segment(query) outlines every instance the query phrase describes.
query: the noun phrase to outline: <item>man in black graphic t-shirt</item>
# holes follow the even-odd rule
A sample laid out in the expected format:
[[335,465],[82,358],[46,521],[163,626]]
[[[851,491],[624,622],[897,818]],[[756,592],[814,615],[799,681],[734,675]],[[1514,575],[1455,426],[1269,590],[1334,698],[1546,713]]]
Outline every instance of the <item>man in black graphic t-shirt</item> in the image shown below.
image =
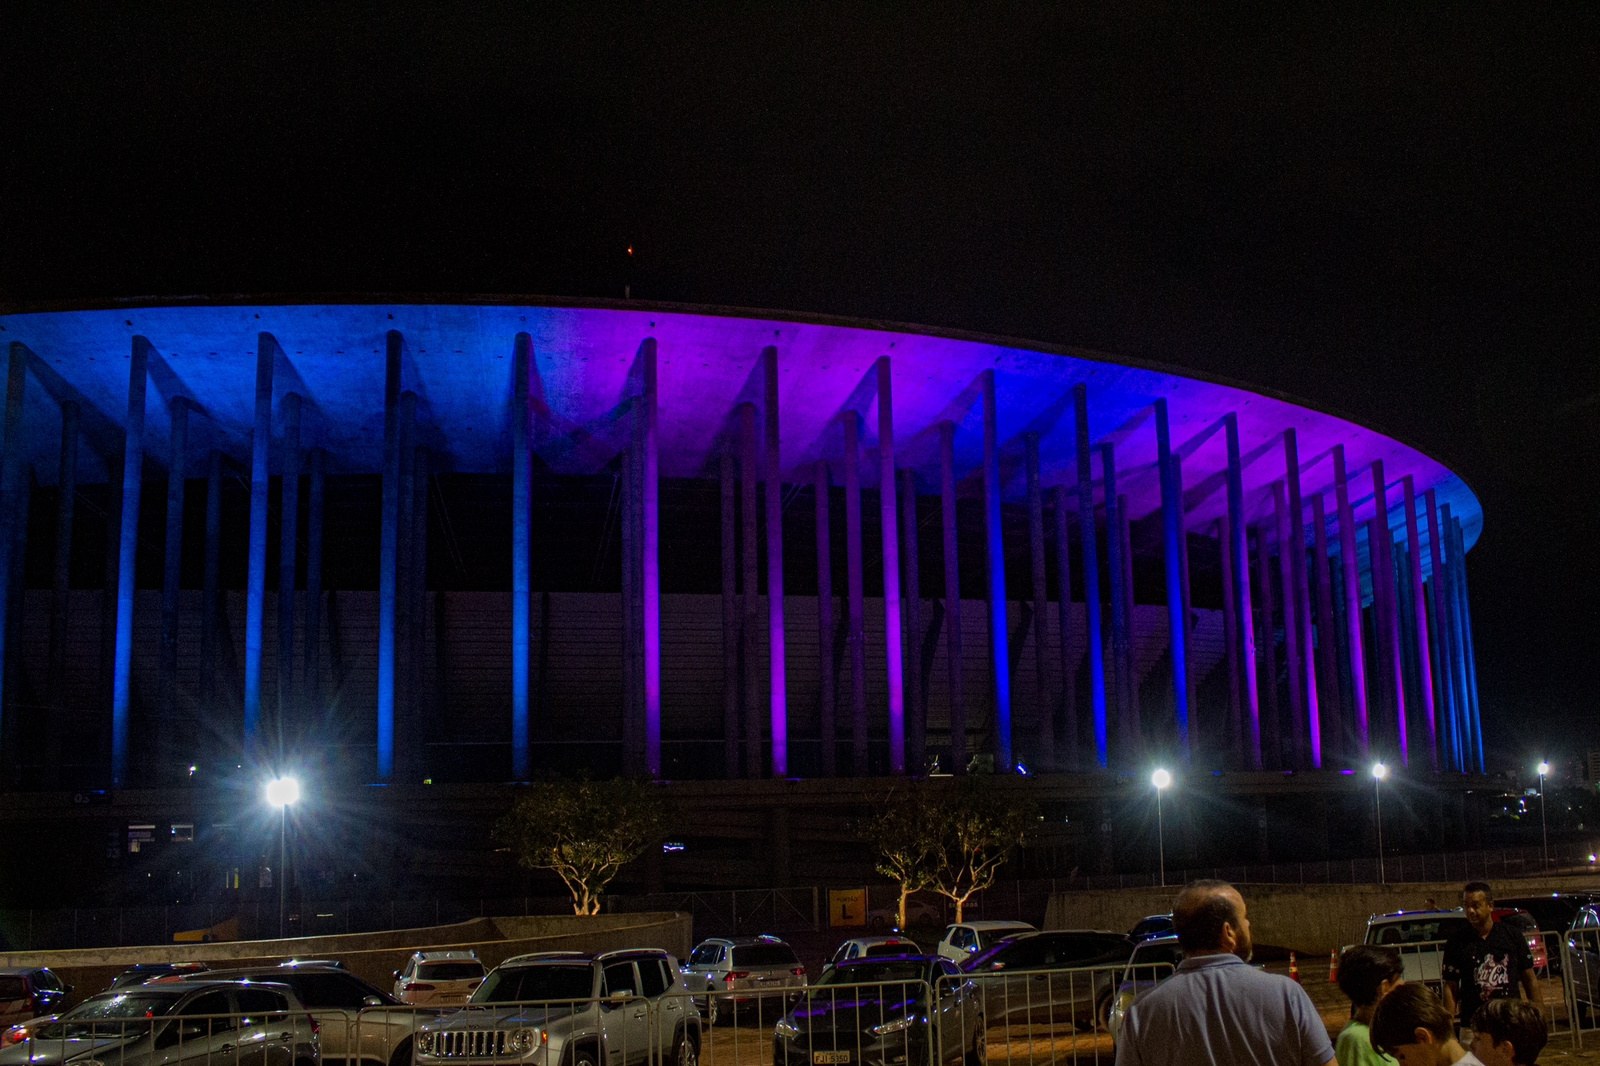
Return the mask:
[[1451,937],[1444,946],[1441,967],[1446,1007],[1454,1012],[1459,1022],[1468,1024],[1482,1003],[1498,998],[1516,998],[1520,987],[1530,1002],[1539,1003],[1532,953],[1525,937],[1514,929],[1492,919],[1493,901],[1490,886],[1482,882],[1471,882],[1462,889],[1463,908],[1470,927]]

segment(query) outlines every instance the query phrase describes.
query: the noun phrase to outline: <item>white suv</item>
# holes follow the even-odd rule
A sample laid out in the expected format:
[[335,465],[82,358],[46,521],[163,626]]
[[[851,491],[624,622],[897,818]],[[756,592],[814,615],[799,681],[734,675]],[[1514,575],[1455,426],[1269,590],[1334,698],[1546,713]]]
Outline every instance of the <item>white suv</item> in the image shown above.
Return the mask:
[[402,1003],[414,1005],[449,1005],[464,1004],[484,978],[485,968],[474,951],[419,951],[412,954],[402,969],[394,972],[395,980],[393,995]]
[[1021,933],[1034,932],[1035,928],[1030,924],[1014,921],[974,921],[950,925],[938,946],[938,954],[954,961],[960,966],[972,956],[996,943],[1003,938]]

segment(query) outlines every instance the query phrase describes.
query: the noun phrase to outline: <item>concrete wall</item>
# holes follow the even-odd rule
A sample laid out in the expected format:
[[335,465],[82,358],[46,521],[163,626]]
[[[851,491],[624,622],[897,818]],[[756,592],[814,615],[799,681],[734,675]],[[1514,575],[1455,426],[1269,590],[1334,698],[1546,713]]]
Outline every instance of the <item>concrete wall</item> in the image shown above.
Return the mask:
[[[1428,906],[1458,907],[1461,881],[1446,882],[1369,885],[1241,886],[1253,938],[1258,949],[1280,948],[1305,954],[1325,956],[1341,947],[1361,941],[1370,915]],[[1091,928],[1127,931],[1142,917],[1169,912],[1176,888],[1144,888],[1054,893],[1046,909],[1045,929]],[[1494,888],[1506,897],[1534,895],[1566,889],[1594,890],[1597,878],[1582,875],[1502,882]]]
[[463,923],[428,928],[282,940],[27,952],[0,954],[0,966],[48,966],[74,987],[73,1002],[106,987],[117,973],[136,962],[199,961],[218,969],[275,964],[287,958],[342,960],[348,969],[386,991],[392,983],[392,975],[416,949],[473,949],[490,968],[511,956],[538,951],[565,950],[602,951],[641,947],[660,948],[684,959],[692,948],[693,918],[682,911],[577,917],[568,915],[477,919]]

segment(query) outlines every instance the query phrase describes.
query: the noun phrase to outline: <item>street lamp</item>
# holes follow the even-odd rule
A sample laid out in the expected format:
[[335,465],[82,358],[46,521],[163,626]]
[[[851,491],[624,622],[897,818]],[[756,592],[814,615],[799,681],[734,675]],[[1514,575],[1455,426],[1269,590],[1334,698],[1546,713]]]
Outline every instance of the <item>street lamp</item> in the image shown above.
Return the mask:
[[265,797],[268,803],[280,809],[280,861],[278,874],[279,892],[279,912],[278,935],[280,939],[285,936],[286,913],[286,830],[287,808],[299,800],[300,790],[298,782],[294,777],[283,776],[272,780],[266,784]]
[[1539,782],[1543,860],[1545,869],[1549,869],[1547,823],[1545,811],[1545,779],[1550,769],[1548,762],[1542,760],[1537,767]]
[[1161,805],[1162,793],[1172,785],[1172,776],[1165,768],[1158,768],[1152,773],[1151,783],[1155,790],[1158,816],[1158,848],[1160,879],[1161,886],[1165,888],[1164,861],[1164,834],[1162,820],[1162,809]]
[[1380,884],[1386,883],[1383,852],[1381,814],[1381,784],[1387,776],[1388,772],[1386,765],[1381,762],[1373,764],[1371,771],[1374,782],[1379,870],[1380,876]]

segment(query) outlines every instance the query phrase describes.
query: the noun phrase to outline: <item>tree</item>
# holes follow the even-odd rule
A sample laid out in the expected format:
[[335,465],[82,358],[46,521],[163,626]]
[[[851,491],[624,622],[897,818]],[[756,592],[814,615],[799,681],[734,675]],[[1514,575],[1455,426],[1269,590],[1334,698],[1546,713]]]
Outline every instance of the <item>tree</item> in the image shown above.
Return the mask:
[[913,786],[908,790],[891,794],[886,805],[858,826],[858,834],[873,847],[878,857],[876,871],[899,885],[898,928],[906,928],[906,900],[916,891],[934,888],[932,859],[939,846],[937,801],[930,797],[925,786]]
[[965,904],[973,894],[991,886],[1009,853],[1024,842],[1038,817],[1037,808],[1032,801],[995,788],[993,783],[969,777],[941,798],[935,818],[938,844],[932,854],[930,875],[933,889],[953,902],[956,922],[962,922]]
[[599,914],[601,894],[623,865],[637,858],[660,839],[666,820],[665,806],[655,788],[647,783],[620,778],[607,781],[548,782],[534,785],[495,826],[495,841],[509,848],[521,866],[530,870],[551,869],[560,876],[572,895],[575,913],[584,917]]

